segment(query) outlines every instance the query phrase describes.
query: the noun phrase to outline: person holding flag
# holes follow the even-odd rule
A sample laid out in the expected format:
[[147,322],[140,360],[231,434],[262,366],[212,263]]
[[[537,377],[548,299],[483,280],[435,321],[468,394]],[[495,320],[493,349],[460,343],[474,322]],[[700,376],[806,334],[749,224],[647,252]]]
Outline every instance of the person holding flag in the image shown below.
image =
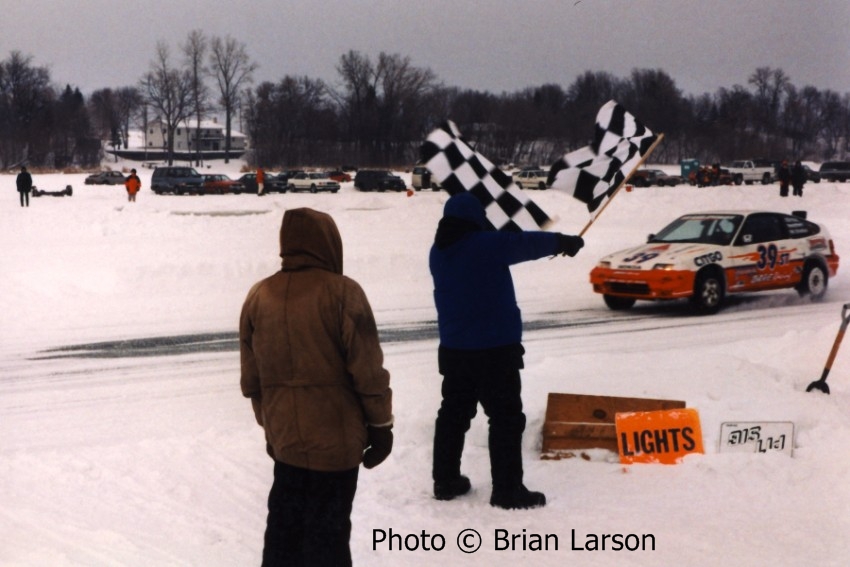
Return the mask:
[[507,509],[523,509],[545,506],[544,493],[530,491],[524,486],[521,448],[526,419],[522,409],[520,371],[523,367],[522,324],[510,270],[510,265],[559,254],[575,256],[584,244],[581,237],[541,231],[497,231],[487,218],[481,201],[471,191],[461,191],[449,198],[438,226],[429,261],[433,281],[440,339],[438,357],[442,383],[442,402],[436,418],[432,470],[434,495],[437,500],[449,500],[467,493],[471,487],[470,480],[460,472],[465,435],[480,403],[489,419],[489,445],[492,483],[491,506]]

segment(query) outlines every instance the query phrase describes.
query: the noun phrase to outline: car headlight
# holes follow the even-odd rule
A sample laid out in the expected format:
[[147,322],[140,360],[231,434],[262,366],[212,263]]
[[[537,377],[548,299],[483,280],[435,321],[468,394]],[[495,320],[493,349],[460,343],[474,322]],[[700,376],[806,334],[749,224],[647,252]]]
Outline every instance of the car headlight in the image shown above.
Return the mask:
[[658,263],[653,266],[652,270],[656,270],[669,271],[673,270],[675,266],[674,264],[666,263]]
[[611,266],[611,262],[609,261],[605,261],[603,260],[598,263],[597,267],[602,268],[610,268]]

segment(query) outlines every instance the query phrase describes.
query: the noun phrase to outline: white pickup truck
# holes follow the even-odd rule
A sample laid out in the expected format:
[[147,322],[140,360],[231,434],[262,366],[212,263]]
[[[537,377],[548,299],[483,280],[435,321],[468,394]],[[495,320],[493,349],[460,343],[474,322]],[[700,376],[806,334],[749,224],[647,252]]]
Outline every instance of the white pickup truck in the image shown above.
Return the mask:
[[732,177],[734,183],[738,185],[745,183],[749,185],[758,182],[765,184],[773,183],[774,177],[774,167],[771,165],[762,165],[750,160],[733,161],[726,169]]

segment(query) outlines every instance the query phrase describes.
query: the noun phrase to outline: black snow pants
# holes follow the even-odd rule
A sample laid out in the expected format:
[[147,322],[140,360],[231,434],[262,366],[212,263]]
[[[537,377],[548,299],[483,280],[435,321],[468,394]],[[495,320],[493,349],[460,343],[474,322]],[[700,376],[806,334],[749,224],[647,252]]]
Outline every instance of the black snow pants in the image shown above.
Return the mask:
[[350,546],[351,523],[350,519],[357,483],[359,468],[336,472],[311,471],[275,461],[274,480],[268,499],[268,515],[263,554],[262,567],[344,567],[352,565]]
[[439,371],[443,375],[442,390],[443,400],[436,419],[435,429],[432,476],[435,482],[447,481],[459,476],[465,436],[480,403],[489,420],[489,449],[493,490],[508,490],[518,487],[523,482],[522,437],[527,421],[522,409],[520,370],[523,366],[524,348],[518,344],[495,348],[470,351],[439,347]]

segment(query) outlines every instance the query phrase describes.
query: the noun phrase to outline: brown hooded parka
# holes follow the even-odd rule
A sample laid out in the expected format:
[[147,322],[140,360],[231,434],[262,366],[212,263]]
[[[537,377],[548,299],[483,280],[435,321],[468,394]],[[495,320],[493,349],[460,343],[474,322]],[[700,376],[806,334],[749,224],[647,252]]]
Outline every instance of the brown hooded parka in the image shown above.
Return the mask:
[[284,214],[280,235],[282,270],[253,286],[244,303],[240,320],[241,388],[244,396],[251,398],[258,423],[264,427],[267,442],[275,459],[290,465],[315,471],[338,471],[359,467],[367,441],[367,425],[387,426],[392,424],[391,391],[373,313],[362,288],[353,280],[343,275],[342,241],[335,223],[329,215],[306,208],[287,210]]

